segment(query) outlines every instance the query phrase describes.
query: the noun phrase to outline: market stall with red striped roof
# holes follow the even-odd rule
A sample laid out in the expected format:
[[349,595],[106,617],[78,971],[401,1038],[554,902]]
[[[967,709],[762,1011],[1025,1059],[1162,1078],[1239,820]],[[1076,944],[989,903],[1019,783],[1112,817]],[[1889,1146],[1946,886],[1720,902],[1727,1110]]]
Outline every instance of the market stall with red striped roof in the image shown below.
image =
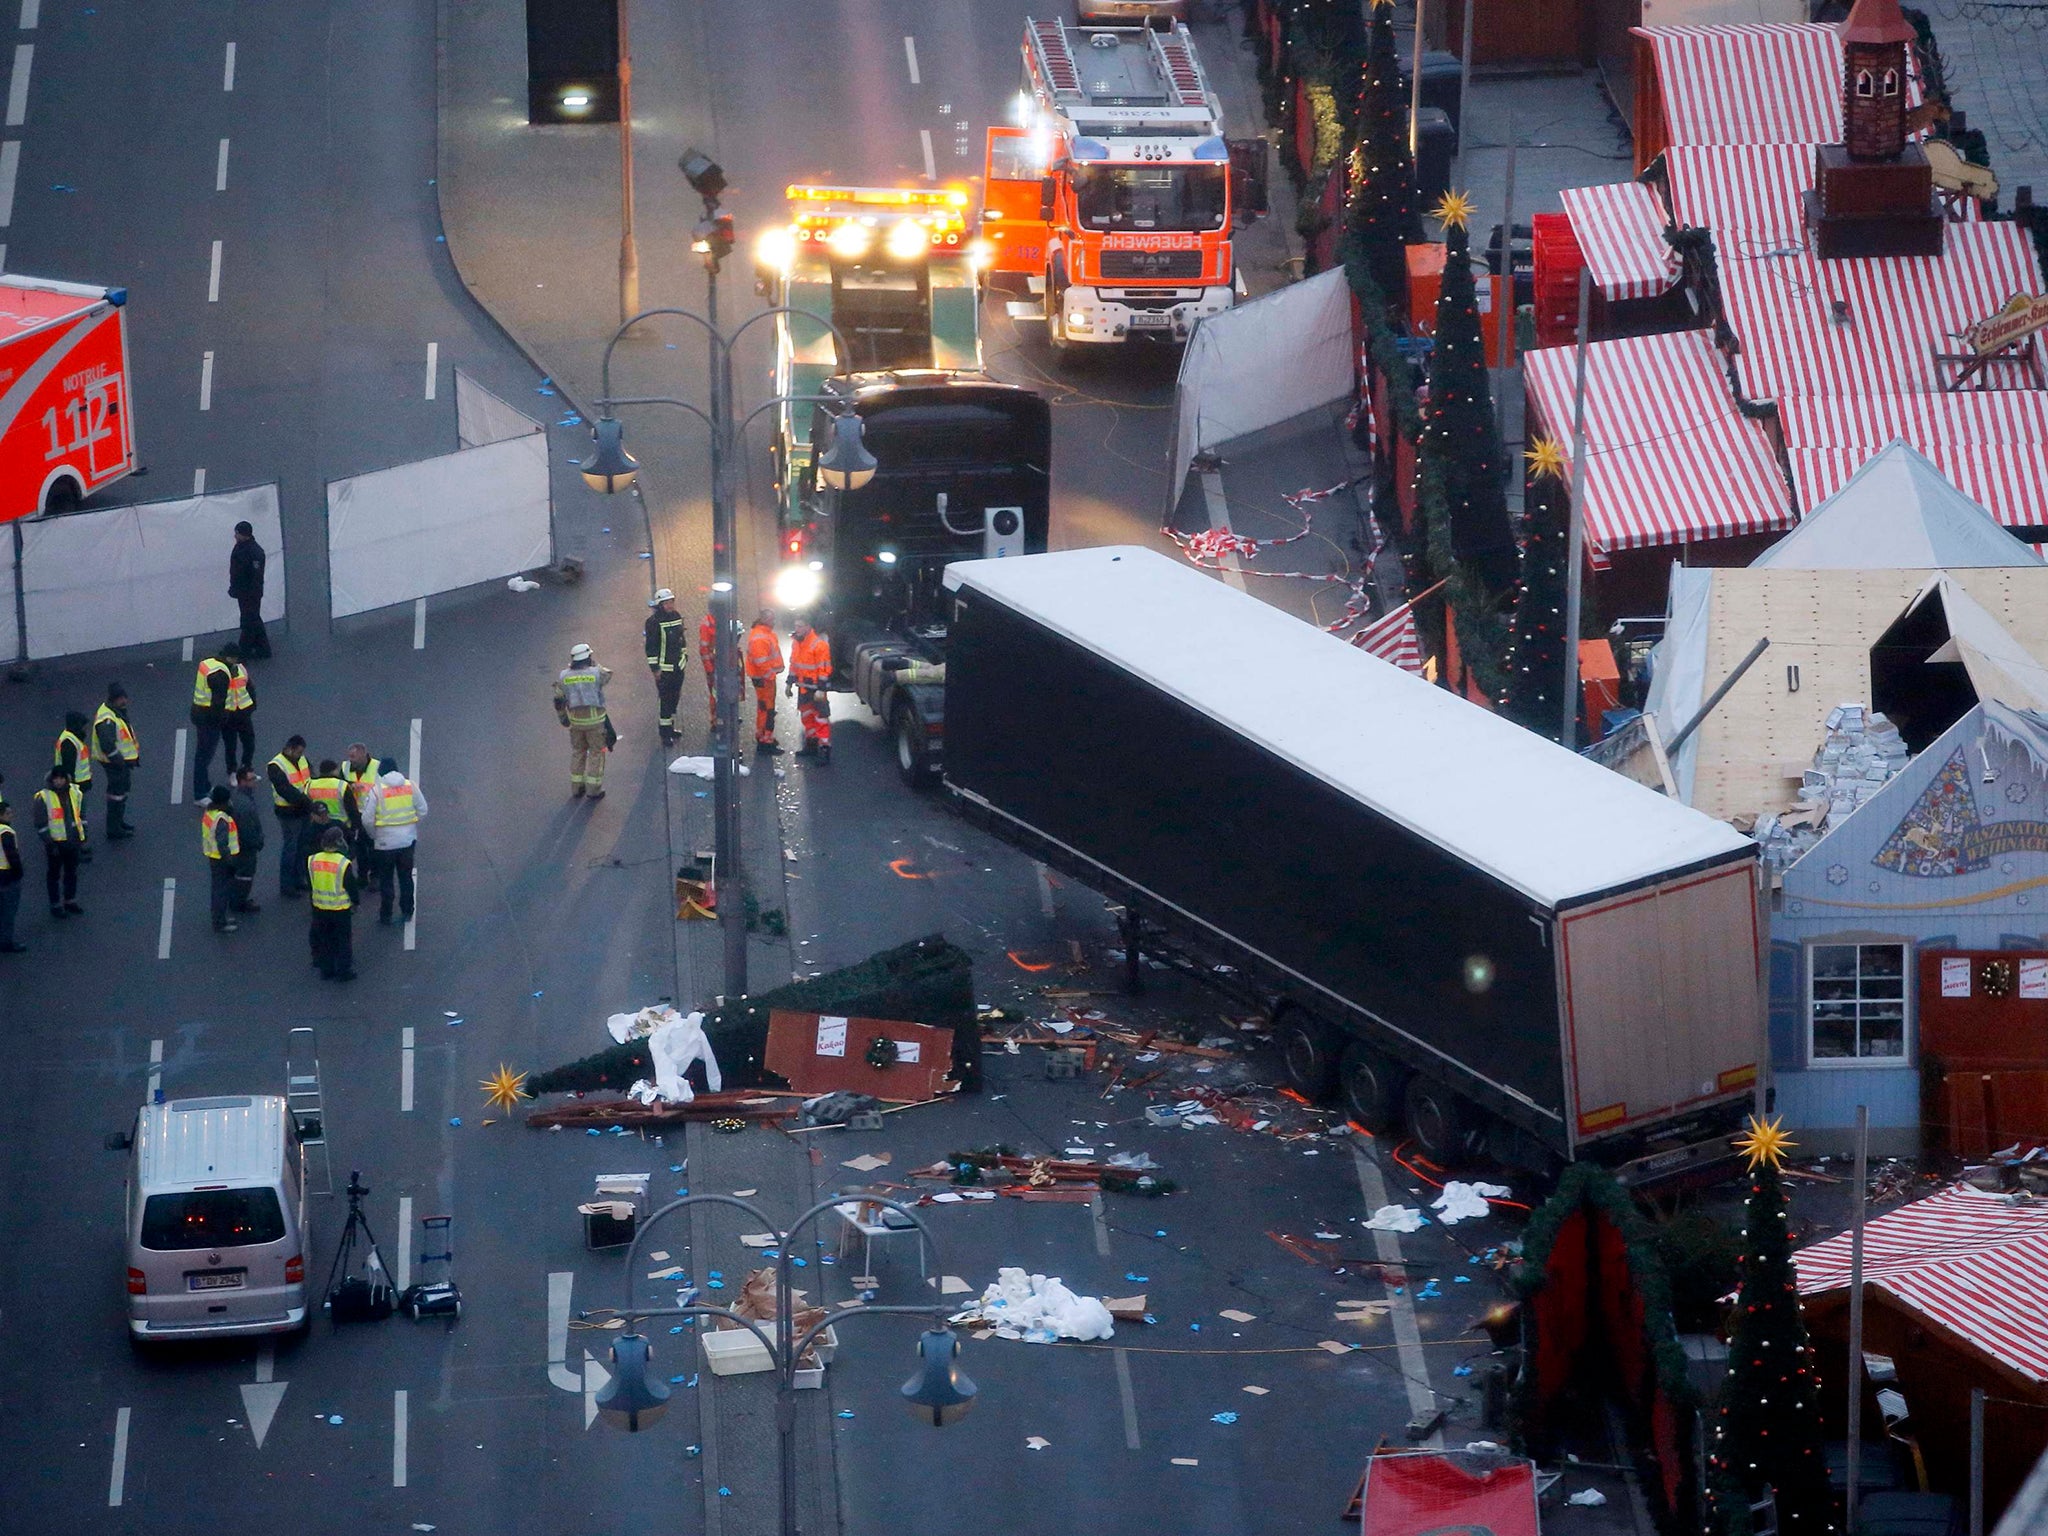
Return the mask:
[[[1786,485],[1761,424],[1741,414],[1730,395],[1722,359],[1706,332],[1690,331],[1603,341],[1587,347],[1585,527],[1589,554],[1598,567],[1619,551],[1677,545],[1783,530],[1793,522]],[[1525,353],[1525,378],[1535,422],[1530,431],[1568,446],[1572,437],[1576,348],[1558,347]]]
[[1680,258],[1663,233],[1669,221],[1664,209],[1650,188],[1636,181],[1564,190],[1561,197],[1594,287],[1609,302],[1659,297],[1676,286],[1680,273]]
[[1808,512],[1839,491],[1868,460],[1895,438],[1904,440],[1934,463],[1944,476],[2009,528],[2048,528],[2048,390],[1963,390],[1954,392],[1855,396],[1788,396],[1779,402],[1786,454],[1799,507]]

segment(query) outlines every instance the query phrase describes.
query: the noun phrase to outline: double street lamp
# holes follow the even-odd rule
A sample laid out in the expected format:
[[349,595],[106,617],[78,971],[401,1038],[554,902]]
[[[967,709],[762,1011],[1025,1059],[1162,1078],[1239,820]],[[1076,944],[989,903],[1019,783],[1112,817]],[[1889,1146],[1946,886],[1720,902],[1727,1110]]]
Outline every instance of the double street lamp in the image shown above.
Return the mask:
[[[764,1212],[741,1197],[691,1194],[667,1203],[642,1222],[625,1256],[625,1304],[614,1315],[624,1319],[629,1330],[640,1321],[652,1317],[687,1316],[720,1318],[748,1329],[767,1351],[776,1373],[780,1530],[784,1536],[799,1536],[795,1479],[796,1370],[806,1350],[835,1322],[865,1314],[915,1314],[932,1319],[917,1344],[918,1368],[899,1390],[913,1415],[938,1427],[955,1422],[971,1409],[978,1389],[958,1366],[959,1342],[947,1325],[944,1305],[873,1305],[856,1303],[828,1309],[824,1318],[799,1334],[795,1331],[792,1293],[793,1243],[800,1232],[848,1198],[836,1195],[809,1208],[780,1234],[776,1250],[777,1306],[772,1336],[756,1321],[730,1307],[696,1302],[657,1309],[636,1305],[634,1295],[638,1248],[655,1226],[675,1211],[698,1205],[727,1205],[745,1212],[759,1228],[774,1229]],[[612,1378],[593,1400],[600,1415],[615,1425],[635,1433],[656,1421],[666,1411],[671,1391],[654,1367],[648,1339],[630,1330],[612,1343]],[[861,1195],[860,1202],[883,1206],[904,1215],[916,1228],[920,1242],[931,1245],[931,1234],[915,1211],[894,1201]]]
[[[853,356],[845,336],[829,318],[782,305],[754,314],[728,334],[719,329],[717,275],[733,243],[730,219],[717,210],[725,180],[719,167],[694,150],[680,161],[685,175],[704,202],[706,214],[693,247],[703,255],[707,276],[707,315],[676,307],[651,308],[624,318],[603,353],[601,414],[592,427],[592,454],[579,466],[587,486],[609,495],[631,487],[640,467],[625,448],[623,425],[613,413],[620,406],[658,405],[686,411],[709,429],[712,472],[712,573],[710,611],[714,621],[712,754],[718,917],[722,941],[724,998],[736,999],[747,994],[747,944],[741,870],[741,843],[736,776],[739,706],[735,484],[737,446],[746,426],[766,409],[811,402],[834,408],[831,443],[817,459],[818,478],[830,489],[858,488],[871,479],[878,465],[863,443],[861,421],[842,398],[807,395],[776,396],[734,426],[731,356],[738,340],[751,326],[775,316],[800,316],[832,331],[841,359]],[[709,357],[709,411],[683,399],[663,396],[615,397],[612,392],[612,355],[623,336],[642,320],[670,315],[690,320],[706,333]]]

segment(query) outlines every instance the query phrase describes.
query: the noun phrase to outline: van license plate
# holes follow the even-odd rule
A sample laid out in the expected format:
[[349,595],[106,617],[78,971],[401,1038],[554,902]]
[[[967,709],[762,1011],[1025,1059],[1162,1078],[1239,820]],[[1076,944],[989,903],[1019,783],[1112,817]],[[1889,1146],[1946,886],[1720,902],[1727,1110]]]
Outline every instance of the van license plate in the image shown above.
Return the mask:
[[194,1273],[187,1276],[189,1290],[201,1291],[244,1287],[246,1271],[236,1270],[220,1272]]

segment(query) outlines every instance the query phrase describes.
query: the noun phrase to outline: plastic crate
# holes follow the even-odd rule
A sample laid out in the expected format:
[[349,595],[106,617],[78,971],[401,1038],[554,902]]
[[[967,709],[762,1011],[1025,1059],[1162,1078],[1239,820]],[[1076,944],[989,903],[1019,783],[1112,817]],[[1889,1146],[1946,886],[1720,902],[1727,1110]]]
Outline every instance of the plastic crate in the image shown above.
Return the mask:
[[700,1332],[700,1341],[706,1364],[713,1374],[721,1376],[763,1372],[773,1369],[773,1360],[768,1349],[751,1331],[743,1329],[706,1329]]

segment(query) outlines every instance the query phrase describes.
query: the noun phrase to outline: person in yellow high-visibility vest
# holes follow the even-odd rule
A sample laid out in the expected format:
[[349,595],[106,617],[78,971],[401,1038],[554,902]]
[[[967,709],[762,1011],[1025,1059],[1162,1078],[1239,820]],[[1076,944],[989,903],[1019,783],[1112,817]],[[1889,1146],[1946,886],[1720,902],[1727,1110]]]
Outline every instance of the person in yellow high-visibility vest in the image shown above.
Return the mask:
[[339,826],[329,828],[323,835],[322,845],[307,861],[311,911],[310,938],[313,964],[324,979],[347,981],[355,978],[352,948],[352,917],[362,884],[353,861],[346,852],[346,833]]
[[238,825],[230,809],[231,791],[224,785],[214,787],[201,814],[202,849],[207,860],[210,876],[210,910],[213,928],[220,932],[235,932],[239,926],[230,913],[235,893],[235,873],[241,850]]
[[593,648],[586,643],[577,643],[569,652],[570,665],[559,674],[552,694],[558,721],[570,732],[572,798],[603,799],[605,760],[611,740],[604,690],[613,673],[595,661]]
[[46,778],[46,786],[34,795],[34,823],[46,853],[46,884],[51,915],[56,918],[82,914],[84,910],[76,899],[79,856],[88,839],[82,795],[61,771],[53,769]]
[[415,914],[415,856],[419,822],[428,814],[427,800],[420,788],[391,766],[375,782],[362,814],[372,840],[371,865],[380,899],[379,925],[390,926],[393,922],[394,890],[401,920],[411,921]]
[[139,739],[129,719],[129,698],[124,686],[118,682],[109,683],[106,701],[100,705],[93,719],[91,744],[93,760],[104,767],[106,782],[106,834],[109,840],[119,840],[134,836],[127,819],[127,803],[133,777],[139,766],[140,750]]

